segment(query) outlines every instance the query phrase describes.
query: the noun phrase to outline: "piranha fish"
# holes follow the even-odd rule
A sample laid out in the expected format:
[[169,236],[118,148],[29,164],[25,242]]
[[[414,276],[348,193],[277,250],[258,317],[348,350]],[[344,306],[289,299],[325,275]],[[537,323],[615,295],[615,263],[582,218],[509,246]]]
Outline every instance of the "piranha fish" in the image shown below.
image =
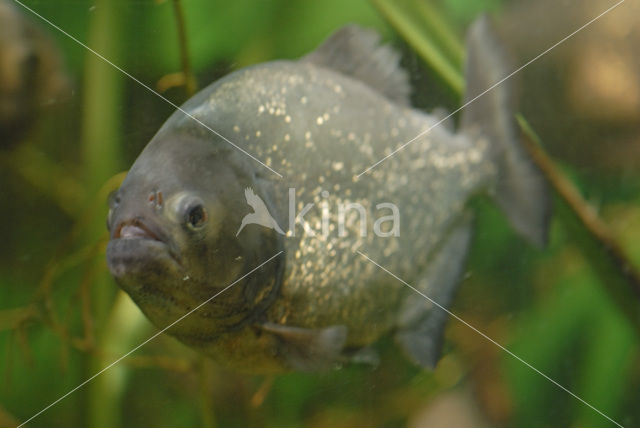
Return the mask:
[[[458,132],[437,124],[441,118],[410,107],[409,75],[399,66],[399,55],[370,30],[348,25],[334,33],[316,50],[298,60],[269,62],[237,70],[199,92],[168,119],[135,161],[119,190],[111,197],[108,225],[110,236],[106,258],[114,279],[155,325],[187,345],[236,370],[254,373],[328,369],[367,355],[378,338],[391,333],[410,359],[422,367],[434,368],[440,356],[447,313],[396,280],[360,254],[365,254],[442,306],[449,307],[462,274],[471,237],[473,215],[466,201],[480,192],[491,195],[518,233],[540,247],[546,240],[549,207],[545,183],[519,144],[508,80],[464,108]],[[506,58],[486,19],[479,19],[469,31],[466,70],[467,87],[465,100],[472,100],[508,73]],[[414,138],[410,144],[363,174],[366,169]]]

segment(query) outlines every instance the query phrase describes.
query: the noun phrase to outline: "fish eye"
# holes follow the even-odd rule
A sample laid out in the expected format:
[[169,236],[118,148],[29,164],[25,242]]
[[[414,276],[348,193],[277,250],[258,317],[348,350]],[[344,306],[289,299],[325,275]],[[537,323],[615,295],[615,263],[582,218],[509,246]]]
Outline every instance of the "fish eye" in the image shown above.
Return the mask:
[[191,229],[197,229],[203,226],[206,222],[208,218],[207,213],[202,203],[197,202],[188,206],[185,215],[186,225]]
[[120,201],[120,197],[117,190],[114,190],[108,195],[107,200],[109,208],[106,221],[106,226],[108,231],[112,230],[111,229],[111,225],[113,213],[113,210],[119,205]]
[[111,225],[112,215],[113,209],[109,208],[106,221],[106,225],[107,231],[111,231]]
[[110,208],[114,208],[118,206],[120,202],[120,197],[119,192],[116,190],[110,193],[107,198],[108,204]]

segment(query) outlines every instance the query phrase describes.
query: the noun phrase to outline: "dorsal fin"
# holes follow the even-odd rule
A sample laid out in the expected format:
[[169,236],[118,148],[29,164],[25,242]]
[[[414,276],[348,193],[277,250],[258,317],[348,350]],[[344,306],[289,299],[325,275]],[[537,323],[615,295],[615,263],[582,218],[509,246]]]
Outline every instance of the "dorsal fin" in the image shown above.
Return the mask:
[[399,65],[400,54],[389,45],[380,44],[380,37],[377,32],[354,25],[348,25],[336,31],[320,46],[315,50],[302,58],[302,61],[308,62],[334,70],[359,80],[381,93],[391,100],[402,105],[409,105],[411,91],[408,73]]

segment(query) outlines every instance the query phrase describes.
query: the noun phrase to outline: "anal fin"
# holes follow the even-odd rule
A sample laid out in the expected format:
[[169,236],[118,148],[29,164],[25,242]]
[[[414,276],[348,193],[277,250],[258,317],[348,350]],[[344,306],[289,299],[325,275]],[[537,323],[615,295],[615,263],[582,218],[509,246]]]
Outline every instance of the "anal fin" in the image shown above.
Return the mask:
[[[395,339],[408,355],[411,360],[425,368],[434,369],[440,357],[444,338],[444,331],[449,314],[440,307],[448,309],[453,299],[462,275],[472,233],[471,223],[473,218],[467,213],[454,228],[431,260],[415,288],[433,301],[428,300],[415,292],[408,296],[400,310]],[[434,305],[433,300],[440,306]]]

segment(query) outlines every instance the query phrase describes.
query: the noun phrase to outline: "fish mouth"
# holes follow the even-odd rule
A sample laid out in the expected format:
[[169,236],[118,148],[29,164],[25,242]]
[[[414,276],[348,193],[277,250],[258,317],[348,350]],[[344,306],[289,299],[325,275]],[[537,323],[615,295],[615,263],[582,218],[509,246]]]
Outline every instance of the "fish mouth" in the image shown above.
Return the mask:
[[141,221],[141,220],[137,218],[132,220],[123,222],[116,228],[113,235],[113,239],[143,239],[164,242],[160,237],[158,233]]
[[113,232],[109,243],[107,252],[109,264],[129,265],[133,262],[138,263],[143,262],[153,264],[153,260],[158,261],[170,259],[172,263],[177,267],[181,267],[180,259],[177,255],[176,250],[167,237],[158,226],[146,221],[139,217],[120,222]]

